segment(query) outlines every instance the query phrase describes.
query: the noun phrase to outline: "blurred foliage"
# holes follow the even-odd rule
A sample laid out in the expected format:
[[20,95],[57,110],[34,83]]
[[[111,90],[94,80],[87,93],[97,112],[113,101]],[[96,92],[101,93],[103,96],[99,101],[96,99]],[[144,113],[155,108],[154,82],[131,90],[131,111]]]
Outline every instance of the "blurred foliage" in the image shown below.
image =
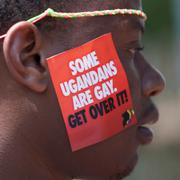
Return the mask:
[[126,180],[138,180],[142,179],[149,180],[180,180],[180,145],[179,141],[180,137],[180,126],[177,126],[179,120],[179,116],[177,112],[179,112],[180,99],[178,93],[180,96],[180,84],[178,80],[180,76],[177,72],[180,69],[179,58],[180,57],[179,50],[176,43],[178,42],[180,48],[180,40],[178,37],[179,33],[173,33],[178,31],[177,26],[173,23],[175,23],[174,3],[180,1],[180,0],[142,0],[144,9],[148,16],[148,19],[146,23],[146,30],[145,35],[143,40],[145,45],[145,51],[144,53],[147,60],[161,71],[164,75],[166,79],[166,88],[164,92],[158,99],[158,105],[160,112],[160,120],[155,129],[156,135],[156,143],[153,143],[150,145],[141,149],[140,153],[140,160],[134,172],[131,176],[127,177]]
[[151,148],[147,147],[140,151],[141,156],[140,157],[138,165],[135,170],[131,175],[132,176],[127,177],[126,180],[179,180],[180,174],[179,168],[180,166],[180,157],[179,155],[180,147],[173,146],[162,147],[160,148],[158,147],[154,149],[149,149]]
[[148,16],[148,20],[146,24],[147,28],[145,29],[147,30],[146,33],[147,36],[159,36],[157,35],[164,33],[168,33],[170,36],[172,32],[172,23],[173,25],[172,18],[173,15],[172,10],[172,0],[159,0],[155,1],[151,0],[143,0],[143,7]]

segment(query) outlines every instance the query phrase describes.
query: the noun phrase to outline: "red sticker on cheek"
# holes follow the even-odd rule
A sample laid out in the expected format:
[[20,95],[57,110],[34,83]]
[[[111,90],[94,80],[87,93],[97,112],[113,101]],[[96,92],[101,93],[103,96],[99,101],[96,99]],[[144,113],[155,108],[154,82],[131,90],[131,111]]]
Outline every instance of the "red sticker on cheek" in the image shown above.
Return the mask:
[[113,43],[111,33],[104,35],[81,46],[56,55],[48,59],[48,65],[53,84],[55,89],[64,120],[71,146],[72,152],[100,142],[114,135],[135,124],[137,121],[134,113],[131,95],[126,74],[117,53]]

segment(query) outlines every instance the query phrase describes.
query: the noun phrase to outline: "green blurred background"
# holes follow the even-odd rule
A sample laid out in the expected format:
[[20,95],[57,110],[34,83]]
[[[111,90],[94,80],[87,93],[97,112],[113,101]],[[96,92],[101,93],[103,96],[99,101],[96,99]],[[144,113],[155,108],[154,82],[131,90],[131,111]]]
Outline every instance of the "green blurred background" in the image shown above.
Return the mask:
[[135,170],[132,175],[126,178],[126,180],[180,180],[180,0],[160,0],[154,1],[148,0],[144,0],[143,3],[144,10],[148,16],[148,20],[146,26],[146,32],[144,36],[145,55],[149,61],[163,73],[166,79],[167,83],[166,90],[158,98],[154,98],[160,110],[160,119],[157,125],[152,125],[155,132],[155,137],[154,142],[150,145],[146,147],[142,147],[140,150],[140,157],[139,162]]

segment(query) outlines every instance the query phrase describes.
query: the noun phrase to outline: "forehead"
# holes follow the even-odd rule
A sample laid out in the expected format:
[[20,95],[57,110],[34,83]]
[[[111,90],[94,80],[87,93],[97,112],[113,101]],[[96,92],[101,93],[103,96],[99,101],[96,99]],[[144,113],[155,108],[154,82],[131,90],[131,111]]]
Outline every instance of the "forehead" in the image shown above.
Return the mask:
[[[123,38],[123,39],[127,38],[126,34],[131,32],[132,39],[137,39],[137,35],[143,28],[143,21],[141,18],[134,16],[120,16],[118,15],[116,16],[92,17],[75,19],[66,21],[62,20],[58,21],[51,19],[48,24],[55,21],[56,22],[51,24],[53,24],[53,32],[57,26],[57,30],[56,36],[66,40],[63,45],[68,47],[64,48],[66,49],[72,47],[77,46],[101,35],[110,32],[116,35],[119,39]],[[90,11],[98,10],[124,8],[141,9],[141,5],[140,0],[90,0],[92,1],[86,0],[66,0],[63,6],[64,6],[63,11],[69,12]],[[48,31],[48,34],[45,34],[46,37],[52,36],[55,34]],[[58,11],[56,7],[50,6],[54,9]],[[73,34],[73,37],[68,35],[69,34]],[[61,31],[59,31],[59,27],[61,27]],[[105,26],[106,23],[109,26]],[[48,23],[44,23],[43,26],[46,24]],[[81,29],[81,31],[78,30]]]
[[143,19],[136,17],[130,17],[128,18],[127,18],[121,21],[121,26],[118,31],[120,40],[125,43],[132,42],[140,41],[145,30],[145,21]]

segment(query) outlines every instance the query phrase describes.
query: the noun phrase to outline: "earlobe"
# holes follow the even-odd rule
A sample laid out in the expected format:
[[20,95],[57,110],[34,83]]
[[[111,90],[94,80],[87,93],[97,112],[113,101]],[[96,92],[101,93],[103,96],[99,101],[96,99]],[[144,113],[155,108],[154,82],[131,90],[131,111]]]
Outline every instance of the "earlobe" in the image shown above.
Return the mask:
[[46,76],[46,69],[45,65],[44,60],[41,55],[41,41],[40,34],[36,26],[28,22],[19,22],[10,28],[4,41],[3,48],[6,63],[10,72],[15,79],[20,83],[32,90],[36,92],[41,92],[45,91],[47,87]]

